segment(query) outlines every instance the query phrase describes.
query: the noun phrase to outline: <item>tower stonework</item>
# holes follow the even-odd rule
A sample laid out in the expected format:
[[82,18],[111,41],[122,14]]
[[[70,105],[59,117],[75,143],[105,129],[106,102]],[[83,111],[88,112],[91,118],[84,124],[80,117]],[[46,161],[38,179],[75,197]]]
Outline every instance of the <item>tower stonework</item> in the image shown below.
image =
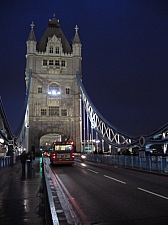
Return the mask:
[[77,153],[81,151],[82,124],[81,111],[81,102],[80,91],[77,83],[76,74],[77,70],[82,77],[81,64],[82,59],[81,56],[81,44],[78,32],[78,26],[75,27],[75,35],[70,45],[61,29],[59,21],[55,17],[51,20],[49,20],[47,28],[39,42],[37,42],[34,32],[34,23],[31,24],[31,30],[27,41],[26,68],[26,84],[28,87],[29,71],[32,70],[29,99],[27,109],[29,130],[28,135],[28,150],[31,150],[32,146],[38,152],[40,148],[40,138],[48,134],[59,134],[64,140],[69,139],[74,141]]

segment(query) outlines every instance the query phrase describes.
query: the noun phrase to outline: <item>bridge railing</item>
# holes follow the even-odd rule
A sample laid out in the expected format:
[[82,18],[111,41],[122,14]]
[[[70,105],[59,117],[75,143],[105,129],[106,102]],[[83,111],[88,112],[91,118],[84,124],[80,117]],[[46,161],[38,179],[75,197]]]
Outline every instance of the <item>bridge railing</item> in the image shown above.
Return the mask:
[[115,155],[110,155],[92,154],[87,154],[87,156],[86,160],[96,162],[100,162],[115,165],[132,168],[138,169],[142,169],[150,171],[154,171],[168,174],[168,156],[147,156],[143,157],[135,156]]
[[13,155],[11,156],[5,156],[7,155],[3,156],[0,156],[0,169],[3,168],[4,168],[11,165],[15,164],[16,162],[20,160],[20,155],[16,155],[13,151]]
[[1,156],[0,159],[0,169],[10,165],[11,163],[11,157],[9,156]]

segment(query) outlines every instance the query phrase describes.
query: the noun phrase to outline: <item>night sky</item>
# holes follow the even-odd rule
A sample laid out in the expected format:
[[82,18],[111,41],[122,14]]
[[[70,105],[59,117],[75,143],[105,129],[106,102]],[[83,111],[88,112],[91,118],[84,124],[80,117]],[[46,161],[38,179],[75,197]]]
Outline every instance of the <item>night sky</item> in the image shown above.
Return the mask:
[[26,42],[31,29],[30,26],[32,20],[35,24],[34,30],[37,42],[39,41],[48,26],[48,20],[53,18],[54,12],[60,21],[61,28],[70,44],[75,32],[74,27],[78,24],[79,30],[79,36],[82,43],[82,73],[84,86],[91,100],[97,109],[112,125],[125,132],[134,136],[149,134],[163,125],[168,122],[168,1],[160,0],[51,0],[0,0],[0,94],[10,127],[14,134],[19,124],[23,110],[25,95],[25,88]]

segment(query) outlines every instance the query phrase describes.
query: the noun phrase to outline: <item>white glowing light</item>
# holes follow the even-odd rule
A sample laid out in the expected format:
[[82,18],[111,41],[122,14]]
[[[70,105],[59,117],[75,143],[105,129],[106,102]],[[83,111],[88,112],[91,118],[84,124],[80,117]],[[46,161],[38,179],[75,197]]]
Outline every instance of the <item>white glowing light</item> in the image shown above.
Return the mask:
[[55,90],[52,90],[52,95],[56,95],[57,94]]
[[48,91],[48,94],[53,95],[60,95],[62,93],[60,91],[52,90],[53,91]]
[[0,143],[3,144],[4,143],[4,139],[0,138]]

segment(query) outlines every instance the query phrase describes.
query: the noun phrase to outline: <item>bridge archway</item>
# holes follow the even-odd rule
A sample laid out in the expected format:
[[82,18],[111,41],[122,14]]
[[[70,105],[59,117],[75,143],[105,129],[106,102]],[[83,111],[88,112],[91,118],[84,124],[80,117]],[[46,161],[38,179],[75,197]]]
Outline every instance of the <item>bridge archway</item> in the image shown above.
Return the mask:
[[[70,139],[70,134],[65,131],[64,129],[60,128],[48,128],[44,130],[37,130],[31,135],[32,139],[31,140],[32,145],[31,146],[29,149],[30,150],[33,148],[35,148],[35,152],[38,154],[41,148],[43,149],[50,150],[48,149],[54,141],[67,141],[65,140]],[[35,147],[32,147],[33,146]]]

